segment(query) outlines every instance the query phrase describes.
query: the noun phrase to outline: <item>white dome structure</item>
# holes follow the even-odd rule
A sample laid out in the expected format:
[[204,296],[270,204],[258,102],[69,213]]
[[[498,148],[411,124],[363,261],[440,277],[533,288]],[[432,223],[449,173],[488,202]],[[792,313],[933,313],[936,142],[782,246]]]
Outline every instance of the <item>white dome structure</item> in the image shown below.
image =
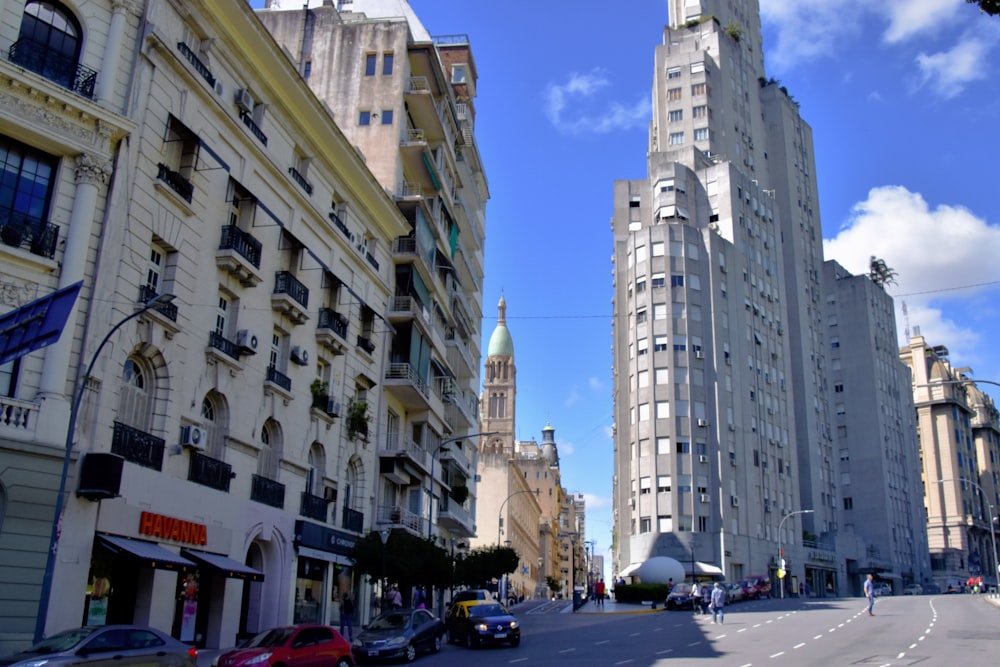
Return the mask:
[[685,568],[680,562],[672,558],[663,556],[656,556],[648,559],[631,573],[643,583],[655,583],[666,584],[671,578],[675,584],[685,580]]

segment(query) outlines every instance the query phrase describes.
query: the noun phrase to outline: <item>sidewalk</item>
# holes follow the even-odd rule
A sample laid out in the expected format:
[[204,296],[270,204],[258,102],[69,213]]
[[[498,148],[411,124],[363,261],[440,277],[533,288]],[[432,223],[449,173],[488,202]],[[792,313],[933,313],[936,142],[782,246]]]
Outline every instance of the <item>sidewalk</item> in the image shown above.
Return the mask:
[[[619,603],[613,600],[606,599],[602,607],[595,606],[594,601],[588,601],[574,613],[581,614],[635,614],[652,613],[664,611],[665,607],[662,602],[657,604],[656,609],[652,608],[651,603],[642,604],[638,603]],[[572,605],[568,605],[567,612],[572,612]]]

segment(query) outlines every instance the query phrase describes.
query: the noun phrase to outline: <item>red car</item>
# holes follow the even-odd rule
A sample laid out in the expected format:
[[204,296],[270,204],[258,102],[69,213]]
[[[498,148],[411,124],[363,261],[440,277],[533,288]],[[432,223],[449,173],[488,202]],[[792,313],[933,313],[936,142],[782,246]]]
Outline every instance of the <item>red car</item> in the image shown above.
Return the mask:
[[754,575],[747,578],[740,582],[744,590],[744,599],[750,599],[771,598],[771,583],[769,578],[761,575]]
[[243,646],[222,654],[217,661],[218,667],[236,667],[284,664],[299,667],[354,667],[350,643],[333,628],[323,625],[303,624],[270,629],[256,636]]

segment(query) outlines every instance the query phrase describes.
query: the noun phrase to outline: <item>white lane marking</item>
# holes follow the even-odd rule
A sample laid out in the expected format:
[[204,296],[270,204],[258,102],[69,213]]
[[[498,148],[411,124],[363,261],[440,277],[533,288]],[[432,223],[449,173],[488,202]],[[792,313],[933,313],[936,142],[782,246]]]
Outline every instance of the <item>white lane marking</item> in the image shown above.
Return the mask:
[[528,660],[528,658],[516,658],[518,659],[513,659],[509,660],[509,663],[513,664],[514,663],[523,662]]
[[559,651],[560,654],[563,654],[573,652],[577,649],[575,648],[567,648],[569,649],[564,649]]
[[735,632],[745,632],[748,630],[745,628],[740,628],[740,629]]
[[908,648],[912,650],[913,649],[918,645],[916,643],[912,643]]
[[766,624],[769,624],[773,622],[773,618],[772,620],[768,620],[767,619]]
[[639,636],[640,633],[632,633],[628,636],[633,637]]
[[610,640],[601,640],[603,641],[596,642],[595,645],[596,646],[597,646],[610,643]]
[[768,657],[773,658],[779,657],[785,654],[784,653],[784,652],[783,651],[774,654]]
[[836,631],[836,628],[831,628],[827,631],[830,633],[832,633]]
[[920,642],[924,640],[925,638],[925,636],[921,636],[918,638],[918,642]]
[[844,627],[844,623],[842,623],[838,625],[838,628],[840,628]]
[[658,651],[657,650],[656,655],[660,655],[667,654],[673,652],[673,649],[667,649],[665,650]]
[[632,658],[627,660],[624,660],[613,663],[613,664],[618,665],[624,665],[633,662]]
[[822,635],[817,635],[813,637],[814,640],[821,639],[822,637]]
[[752,667],[752,663],[747,663],[741,666],[739,667]]
[[753,628],[757,628],[761,626],[762,624],[759,623],[752,626]]
[[690,643],[686,646],[691,647],[696,646],[702,643],[702,642],[699,641],[697,642]]
[[722,639],[728,636],[725,634],[720,634],[722,635],[717,635],[716,634],[715,639]]
[[806,645],[805,641],[794,646],[793,645],[793,649],[798,649]]

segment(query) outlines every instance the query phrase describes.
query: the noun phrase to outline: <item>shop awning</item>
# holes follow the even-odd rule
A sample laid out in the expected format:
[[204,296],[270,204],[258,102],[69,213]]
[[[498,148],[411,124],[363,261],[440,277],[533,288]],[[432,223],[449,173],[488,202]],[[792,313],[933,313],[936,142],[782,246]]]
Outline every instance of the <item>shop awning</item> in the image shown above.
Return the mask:
[[303,556],[347,566],[351,566],[354,564],[352,560],[346,556],[322,550],[299,546],[298,553]]
[[144,566],[156,569],[163,569],[179,571],[196,568],[196,564],[180,555],[170,551],[154,543],[114,536],[98,535],[100,542],[107,548],[116,554],[123,553],[140,561]]
[[[723,576],[723,571],[718,567],[704,562],[694,561],[693,566],[694,571],[693,574],[705,576]],[[684,562],[685,572],[690,575],[692,572],[692,564],[690,561]]]
[[625,567],[619,574],[620,577],[627,577],[632,575],[635,571],[641,567],[643,563],[639,562],[640,563],[632,563]]
[[263,573],[226,556],[193,550],[182,550],[183,555],[199,563],[210,567],[230,578],[236,578],[253,581],[264,581]]

